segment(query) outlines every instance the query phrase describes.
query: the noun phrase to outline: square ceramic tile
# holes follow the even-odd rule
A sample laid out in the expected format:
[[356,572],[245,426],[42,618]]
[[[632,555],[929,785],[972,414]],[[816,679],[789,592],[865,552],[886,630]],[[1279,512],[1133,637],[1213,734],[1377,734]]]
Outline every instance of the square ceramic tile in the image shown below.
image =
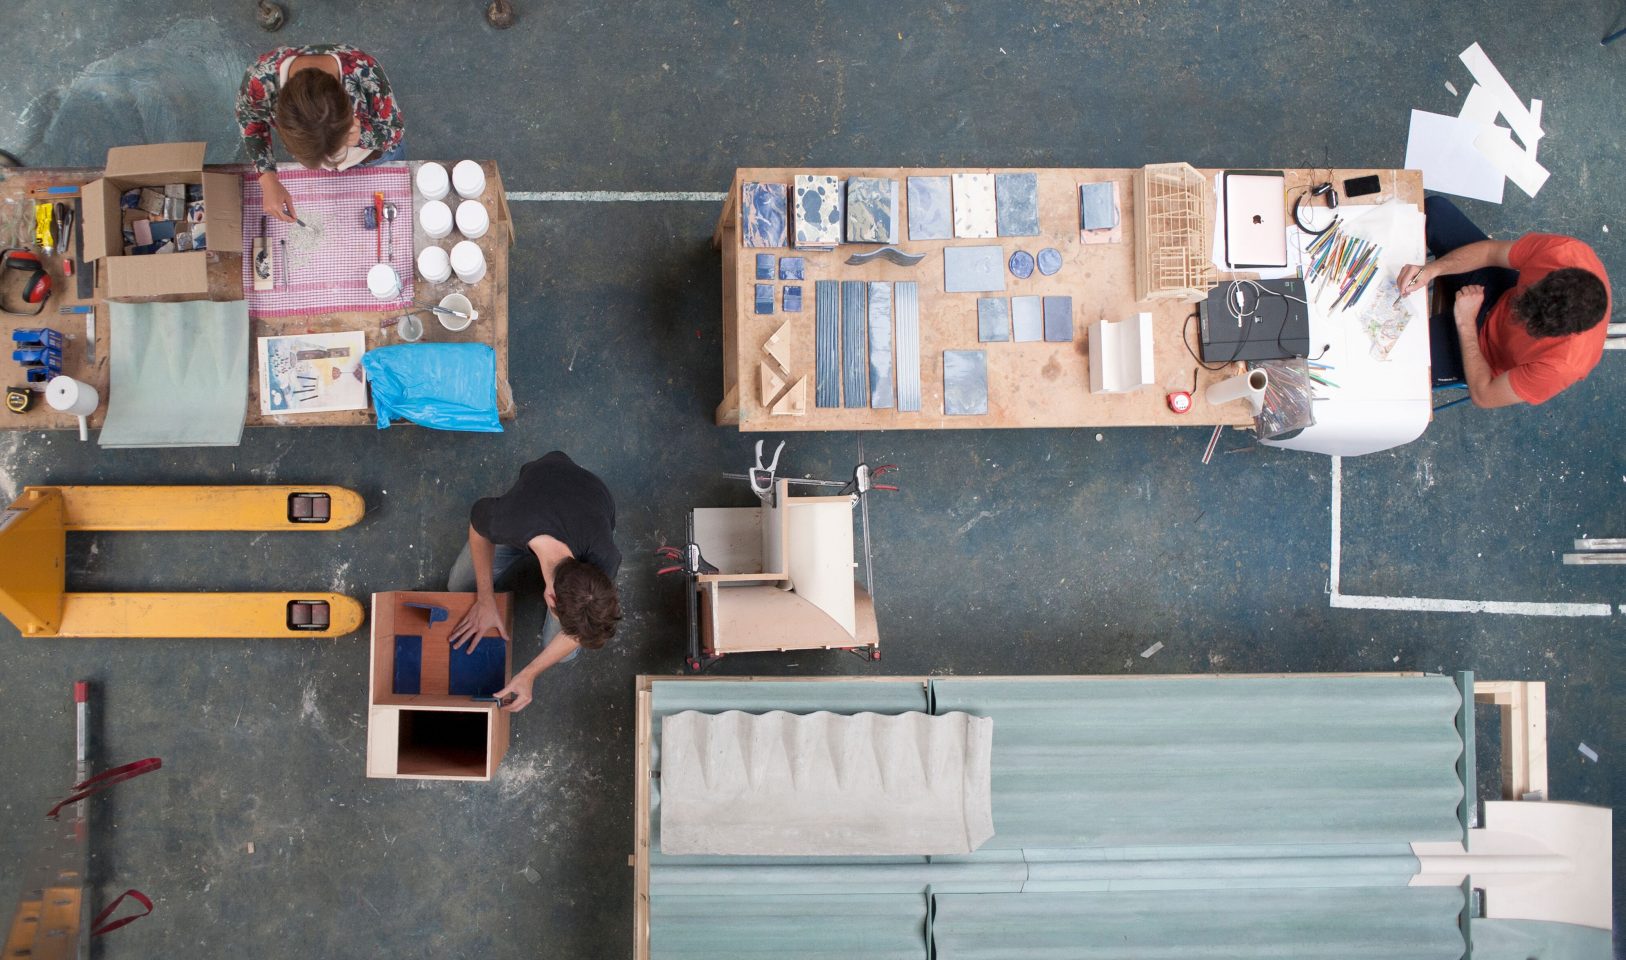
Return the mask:
[[977,302],[978,328],[978,340],[984,342],[1003,342],[1011,340],[1011,325],[1009,300],[1003,298],[979,298]]
[[773,254],[757,254],[755,258],[755,280],[773,280],[775,276],[775,267],[776,259]]
[[985,350],[963,351],[946,350],[943,354],[944,376],[944,414],[949,415],[982,415],[988,412],[987,356]]
[[1074,339],[1074,328],[1072,302],[1071,296],[1043,296],[1043,308],[1044,340],[1051,342],[1066,342]]
[[1003,291],[1005,287],[1005,265],[1001,246],[976,246],[972,247],[944,247],[944,292],[970,292]]
[[907,207],[908,235],[911,240],[951,239],[954,235],[951,185],[950,178],[946,176],[932,177],[908,177]]
[[747,247],[787,247],[787,189],[784,183],[744,182],[741,188],[741,206],[742,244]]
[[805,259],[801,257],[782,257],[779,261],[779,280],[803,280],[805,276]]
[[787,285],[783,287],[782,300],[782,309],[786,312],[800,312],[802,308],[802,288],[798,285]]
[[997,210],[997,228],[1000,236],[1036,236],[1040,234],[1037,174],[1032,172],[1020,173],[1004,173],[995,175]]
[[1019,296],[1011,299],[1014,338],[1016,342],[1036,342],[1044,339],[1044,325],[1041,300],[1040,296]]
[[841,242],[844,223],[844,185],[839,178],[823,175],[798,175],[794,179],[794,246],[814,248],[833,247]]
[[997,236],[997,225],[994,178],[991,174],[953,174],[952,179],[953,213],[956,238],[991,238]]
[[759,315],[771,315],[774,311],[775,287],[771,284],[755,284],[755,307],[754,312]]
[[847,220],[846,239],[849,243],[897,243],[898,196],[897,180],[853,177],[848,180],[846,199],[846,216]]

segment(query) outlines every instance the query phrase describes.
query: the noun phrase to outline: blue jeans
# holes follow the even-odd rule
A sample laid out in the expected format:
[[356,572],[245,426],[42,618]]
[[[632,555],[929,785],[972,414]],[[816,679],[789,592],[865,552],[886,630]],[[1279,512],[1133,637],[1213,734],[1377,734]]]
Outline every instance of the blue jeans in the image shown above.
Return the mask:
[[[1485,295],[1477,320],[1478,327],[1482,328],[1490,312],[1499,299],[1517,285],[1518,271],[1507,268],[1486,267],[1467,273],[1442,277],[1435,281],[1439,297],[1445,304],[1444,312],[1430,317],[1431,362],[1434,382],[1440,384],[1461,382],[1464,378],[1461,344],[1455,323],[1453,305],[1456,294],[1462,287],[1477,284],[1484,287]],[[1490,238],[1476,226],[1446,197],[1435,195],[1425,199],[1426,242],[1429,253],[1437,258],[1469,244]]]
[[[536,569],[536,558],[529,550],[516,548],[502,544],[495,544],[492,571],[493,588],[499,591],[512,588],[519,576],[528,568]],[[448,576],[446,588],[447,592],[473,592],[478,588],[469,546],[466,541]],[[541,645],[545,647],[561,630],[557,616],[549,609],[545,614]],[[579,648],[559,662],[564,663],[572,661],[581,653]]]
[[358,166],[368,167],[391,161],[400,161],[406,159],[404,134],[402,139],[392,148],[373,160],[361,162]]

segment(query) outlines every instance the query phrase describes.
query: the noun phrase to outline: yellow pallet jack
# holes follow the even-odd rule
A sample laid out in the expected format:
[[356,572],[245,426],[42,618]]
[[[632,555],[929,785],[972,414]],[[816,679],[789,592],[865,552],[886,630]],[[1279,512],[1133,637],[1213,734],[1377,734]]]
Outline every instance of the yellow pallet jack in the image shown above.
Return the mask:
[[364,515],[361,496],[338,486],[29,486],[0,517],[0,612],[27,637],[92,637],[245,638],[348,635],[363,623],[363,607],[356,599],[333,593],[216,592],[212,593],[79,593],[66,591],[66,533],[73,531],[327,531],[351,526]]

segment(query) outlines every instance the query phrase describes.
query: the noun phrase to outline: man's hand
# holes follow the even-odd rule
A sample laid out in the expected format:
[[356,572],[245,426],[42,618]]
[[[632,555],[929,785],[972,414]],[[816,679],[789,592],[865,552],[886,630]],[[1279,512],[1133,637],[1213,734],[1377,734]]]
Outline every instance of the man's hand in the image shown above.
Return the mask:
[[1401,269],[1397,278],[1397,286],[1402,296],[1408,296],[1414,292],[1425,288],[1430,279],[1424,266],[1412,264],[1408,264]]
[[510,639],[494,597],[480,597],[454,627],[450,636],[452,649],[460,649],[465,642],[469,643],[467,653],[473,653],[482,638],[494,632],[506,640]]
[[534,677],[523,671],[514,676],[507,686],[498,691],[495,695],[499,702],[510,695],[514,696],[513,701],[505,704],[499,708],[506,712],[515,713],[525,708],[532,700],[532,690]]
[[263,199],[262,205],[264,213],[289,224],[296,223],[294,207],[290,195],[278,178],[276,173],[269,171],[260,175],[259,181],[262,189]]
[[1459,329],[1477,330],[1477,318],[1484,299],[1484,288],[1480,285],[1467,285],[1458,291],[1454,305],[1454,318]]

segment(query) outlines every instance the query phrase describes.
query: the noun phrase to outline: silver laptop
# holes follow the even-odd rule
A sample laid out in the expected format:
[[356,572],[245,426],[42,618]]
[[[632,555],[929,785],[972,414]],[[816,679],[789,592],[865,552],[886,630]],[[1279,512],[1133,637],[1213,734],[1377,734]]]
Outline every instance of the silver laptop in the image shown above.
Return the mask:
[[1226,171],[1222,176],[1226,254],[1226,261],[1232,269],[1285,267],[1287,262],[1285,180],[1284,174],[1278,171]]

